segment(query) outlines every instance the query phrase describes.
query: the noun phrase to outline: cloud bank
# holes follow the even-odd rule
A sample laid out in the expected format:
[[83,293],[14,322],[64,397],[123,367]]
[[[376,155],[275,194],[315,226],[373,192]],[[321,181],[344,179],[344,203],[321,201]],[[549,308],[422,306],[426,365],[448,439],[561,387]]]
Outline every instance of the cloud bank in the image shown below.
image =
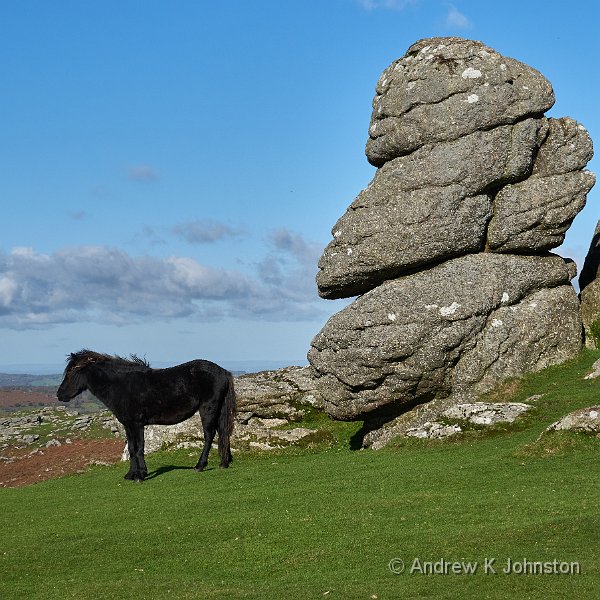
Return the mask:
[[93,322],[120,324],[181,318],[200,320],[213,320],[225,317],[276,321],[313,320],[321,317],[324,308],[317,306],[318,300],[314,279],[320,247],[286,230],[277,230],[269,239],[270,251],[251,276],[239,271],[211,268],[190,257],[174,256],[160,258],[147,256],[135,257],[120,249],[103,246],[66,247],[50,255],[39,253],[30,248],[15,248],[9,253],[0,253],[0,327],[16,329],[38,328],[60,323]]

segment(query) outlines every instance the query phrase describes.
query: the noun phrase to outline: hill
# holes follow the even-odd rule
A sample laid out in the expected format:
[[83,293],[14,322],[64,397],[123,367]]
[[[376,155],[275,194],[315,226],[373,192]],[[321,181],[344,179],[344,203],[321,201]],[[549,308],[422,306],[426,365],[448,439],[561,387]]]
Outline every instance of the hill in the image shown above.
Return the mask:
[[475,427],[448,441],[400,439],[381,451],[352,451],[352,440],[362,424],[334,422],[311,414],[310,426],[330,433],[312,446],[268,452],[238,451],[231,469],[210,469],[201,475],[192,471],[197,451],[158,452],[148,456],[149,477],[141,486],[123,481],[124,465],[92,467],[88,472],[21,488],[0,489],[3,575],[0,581],[0,597],[37,599],[165,597],[178,598],[374,598],[596,598],[600,579],[598,504],[600,497],[600,438],[568,432],[543,433],[549,425],[570,411],[598,403],[600,381],[583,379],[600,352],[585,352],[576,360],[528,377],[496,391],[496,401],[522,401],[537,394],[536,408],[516,423],[487,429]]

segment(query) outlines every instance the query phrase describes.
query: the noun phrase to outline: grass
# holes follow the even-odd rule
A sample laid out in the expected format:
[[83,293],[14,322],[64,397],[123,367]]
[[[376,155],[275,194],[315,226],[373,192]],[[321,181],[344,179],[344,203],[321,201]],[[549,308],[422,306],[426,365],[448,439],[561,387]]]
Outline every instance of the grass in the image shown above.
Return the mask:
[[[4,599],[125,598],[342,598],[596,598],[600,583],[600,524],[597,511],[600,498],[600,439],[564,432],[540,436],[545,427],[571,410],[598,403],[599,381],[583,379],[583,375],[600,352],[585,352],[580,359],[511,384],[510,392],[498,390],[496,399],[521,401],[534,394],[542,394],[532,414],[513,427],[471,431],[451,442],[399,441],[383,451],[350,451],[350,439],[361,424],[327,423],[326,443],[303,449],[287,449],[274,454],[240,453],[230,470],[211,469],[199,475],[191,470],[196,458],[185,451],[152,454],[147,459],[152,476],[141,486],[122,481],[125,466],[93,467],[89,472],[23,488],[0,490],[0,597]],[[503,574],[508,560],[577,562],[581,574]],[[415,561],[474,561],[480,564],[475,575],[427,575],[409,571]],[[402,559],[407,569],[395,576],[387,566],[392,558]],[[484,559],[495,559],[496,574],[483,571]]]

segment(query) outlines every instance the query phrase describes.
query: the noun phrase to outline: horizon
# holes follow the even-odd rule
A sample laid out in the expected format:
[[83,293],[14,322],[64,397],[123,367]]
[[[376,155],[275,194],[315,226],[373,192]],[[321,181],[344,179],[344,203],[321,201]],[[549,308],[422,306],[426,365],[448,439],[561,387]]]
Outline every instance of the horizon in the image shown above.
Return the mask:
[[[252,360],[226,361],[222,362],[220,366],[232,372],[238,372],[251,373],[269,370],[275,370],[289,366],[307,366],[308,362],[305,358],[304,361],[266,360],[254,359]],[[0,364],[0,374],[5,375],[59,375],[63,373],[66,364],[50,363],[17,363],[13,364],[10,363],[6,364]],[[164,368],[176,365],[178,363],[165,361],[153,362],[149,360],[151,368]]]
[[[36,1],[0,5],[5,82],[0,192],[4,210],[0,257],[0,365],[59,365],[67,354],[86,346],[108,354],[150,356],[159,364],[174,364],[201,357],[223,365],[242,361],[279,362],[279,357],[306,357],[312,339],[329,318],[352,300],[320,300],[316,288],[317,263],[337,220],[376,173],[364,155],[376,82],[384,69],[421,37],[456,36],[477,40],[540,71],[553,85],[557,101],[546,116],[575,118],[596,138],[600,138],[595,56],[600,4],[585,1],[569,12],[559,2],[504,2],[501,8],[472,0],[450,3],[444,0],[327,0],[202,3],[184,0],[176,4],[146,3],[142,8],[109,0],[99,5],[64,0],[57,4]],[[600,215],[598,184],[556,253],[575,259],[580,271]],[[597,172],[597,157],[587,167]]]

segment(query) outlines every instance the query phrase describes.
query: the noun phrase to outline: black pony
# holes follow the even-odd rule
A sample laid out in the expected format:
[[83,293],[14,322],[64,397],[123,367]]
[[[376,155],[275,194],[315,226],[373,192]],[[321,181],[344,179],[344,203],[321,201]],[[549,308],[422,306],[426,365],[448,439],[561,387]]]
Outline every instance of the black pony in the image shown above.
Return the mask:
[[207,465],[209,452],[217,430],[219,435],[218,445],[220,457],[220,466],[225,469],[232,461],[230,441],[236,410],[236,399],[232,374],[214,363],[204,360],[196,360],[167,369],[152,369],[145,360],[132,355],[131,360],[85,350],[69,355],[63,379],[57,393],[58,401],[67,402],[85,390],[89,391],[106,405],[125,428],[130,458],[130,468],[124,479],[142,481],[148,473],[144,458],[144,426],[152,424],[170,425],[184,421],[199,410],[204,433],[204,448],[194,469],[201,472]]

